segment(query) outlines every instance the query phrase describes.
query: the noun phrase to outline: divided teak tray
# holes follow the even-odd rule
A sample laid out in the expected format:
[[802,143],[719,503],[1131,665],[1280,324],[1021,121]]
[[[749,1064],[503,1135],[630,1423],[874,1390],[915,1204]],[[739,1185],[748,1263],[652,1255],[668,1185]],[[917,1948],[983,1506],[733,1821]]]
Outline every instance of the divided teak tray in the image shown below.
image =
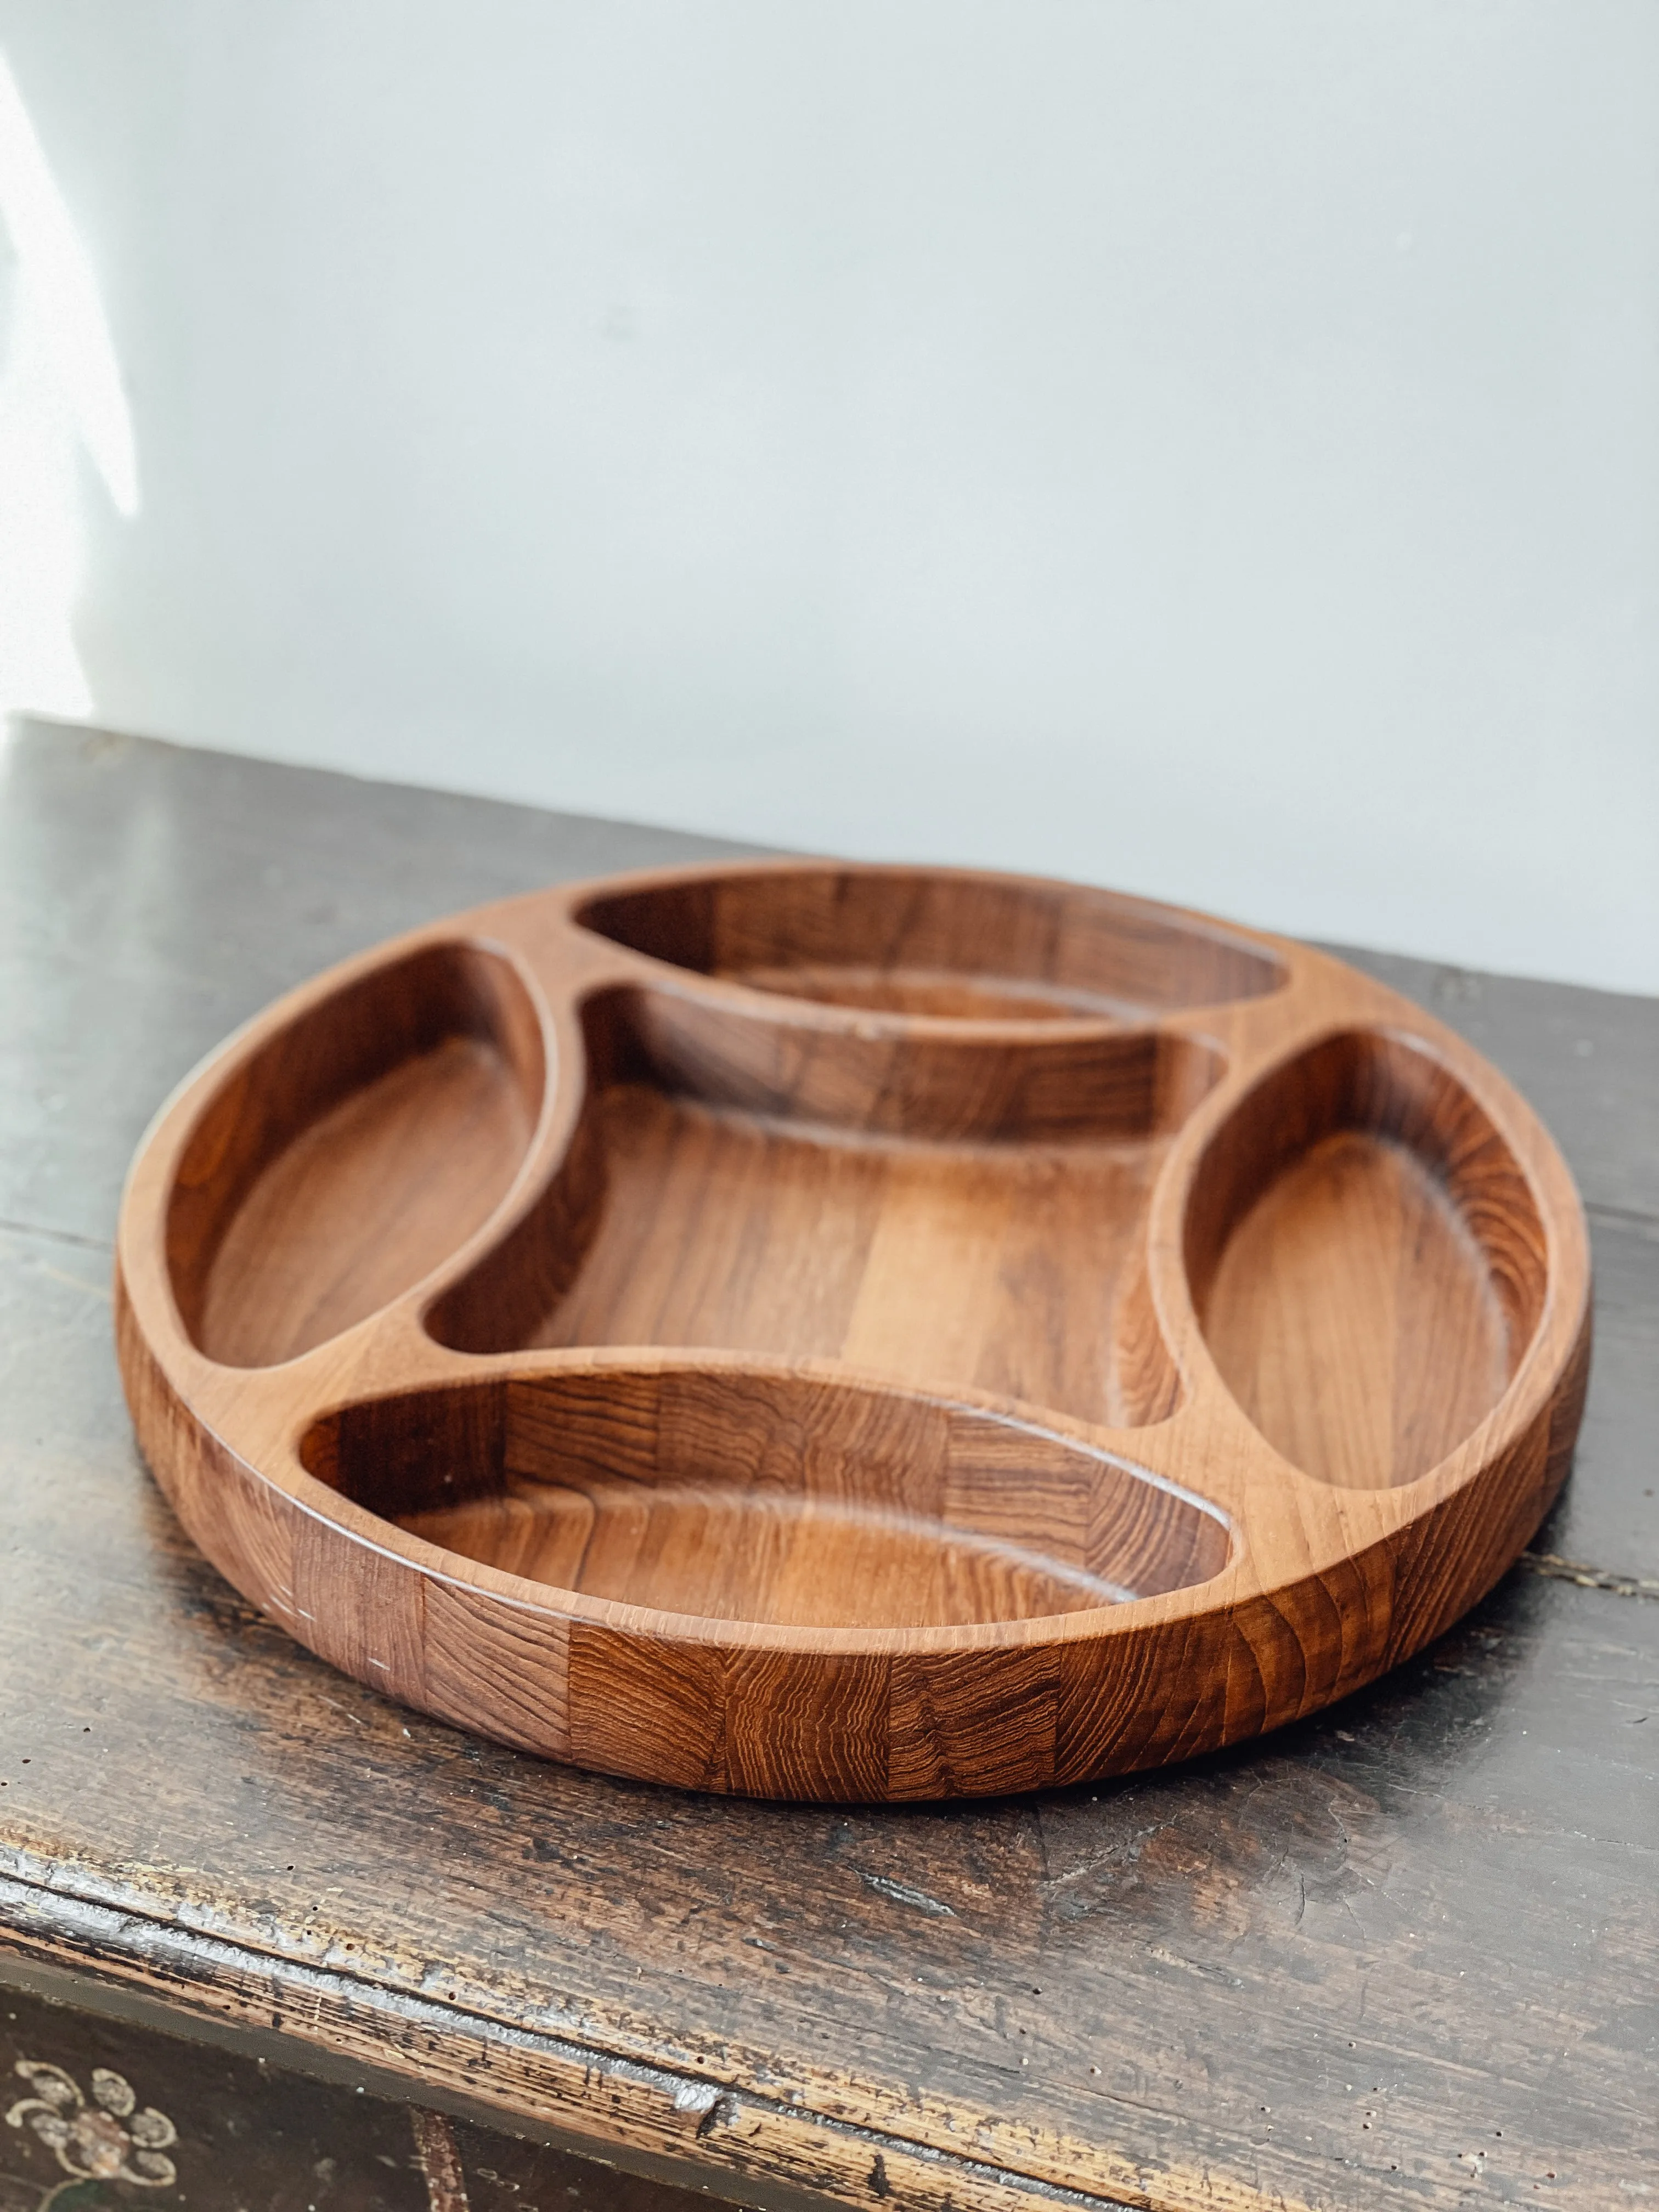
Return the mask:
[[1420,1647],[1492,1585],[1533,1532],[1567,1469],[1589,1363],[1589,1270],[1583,1216],[1565,1164],[1530,1109],[1472,1049],[1399,996],[1309,948],[1107,892],[987,873],[766,862],[632,876],[515,898],[404,937],[295,991],[227,1042],[162,1109],[131,1170],[118,1237],[117,1328],[140,1443],[189,1531],[225,1576],[323,1657],[407,1703],[533,1751],[617,1773],[753,1794],[861,1801],[1024,1790],[1178,1759],[1273,1727],[1345,1694]]

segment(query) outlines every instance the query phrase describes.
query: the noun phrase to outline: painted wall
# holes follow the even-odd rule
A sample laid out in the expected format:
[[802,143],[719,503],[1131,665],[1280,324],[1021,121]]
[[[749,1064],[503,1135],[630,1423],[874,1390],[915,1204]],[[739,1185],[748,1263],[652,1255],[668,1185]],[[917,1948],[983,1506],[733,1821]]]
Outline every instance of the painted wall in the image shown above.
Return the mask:
[[[70,665],[40,646],[40,586],[0,560],[0,658],[16,699],[204,744],[800,846],[1004,864],[1115,882],[1293,931],[1624,988],[1659,990],[1659,22],[1652,0],[0,0],[0,46],[81,250],[114,367],[102,384],[64,338],[18,381],[18,318],[60,316],[38,240],[0,289],[10,349],[0,392],[0,539],[49,544],[72,589]],[[137,472],[124,503],[114,451],[124,392]],[[57,475],[18,460],[52,437]]]

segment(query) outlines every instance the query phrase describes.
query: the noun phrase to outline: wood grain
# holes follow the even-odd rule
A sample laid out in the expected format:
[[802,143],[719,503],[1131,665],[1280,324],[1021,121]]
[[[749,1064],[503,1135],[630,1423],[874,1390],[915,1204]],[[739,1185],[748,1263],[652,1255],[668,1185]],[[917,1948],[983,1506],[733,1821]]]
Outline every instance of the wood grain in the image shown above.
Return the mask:
[[1565,1472],[1582,1400],[1589,1280],[1579,1204],[1549,1138],[1492,1068],[1352,970],[1304,949],[1111,894],[988,875],[794,862],[556,890],[477,912],[370,954],[271,1008],[183,1090],[137,1161],[121,1221],[118,1310],[123,1370],[143,1449],[198,1542],[240,1589],[331,1662],[424,1710],[605,1771],[751,1795],[883,1800],[1035,1788],[1160,1763],[1282,1724],[1396,1664],[1487,1589],[1536,1526]]
[[[1181,2212],[1372,2212],[1379,2203],[1625,2206],[1659,2160],[1650,2030],[1659,1989],[1652,1899],[1659,1790],[1651,1745],[1659,1658],[1659,1511],[1650,1444],[1659,1417],[1659,1003],[1349,951],[1343,957],[1462,1035],[1543,1109],[1584,1194],[1596,1253],[1596,1362],[1573,1474],[1532,1549],[1576,1562],[1571,1574],[1526,1560],[1438,1643],[1345,1703],[1237,1750],[1072,1790],[902,1808],[762,1804],[604,1778],[425,1719],[333,1671],[245,1602],[205,1561],[137,1462],[109,1340],[108,1252],[126,1163],[159,1097],[221,1036],[306,975],[429,917],[549,883],[713,854],[669,835],[73,729],[17,734],[0,798],[0,977],[12,1048],[1,1070],[0,1440],[9,1518],[0,1589],[0,1989],[45,1973],[76,2004],[190,2033],[207,2071],[222,2045],[371,2093],[440,2104],[538,2142],[575,2139],[742,2203],[981,2212],[1088,2203]],[[500,1670],[535,1697],[496,1607]]]

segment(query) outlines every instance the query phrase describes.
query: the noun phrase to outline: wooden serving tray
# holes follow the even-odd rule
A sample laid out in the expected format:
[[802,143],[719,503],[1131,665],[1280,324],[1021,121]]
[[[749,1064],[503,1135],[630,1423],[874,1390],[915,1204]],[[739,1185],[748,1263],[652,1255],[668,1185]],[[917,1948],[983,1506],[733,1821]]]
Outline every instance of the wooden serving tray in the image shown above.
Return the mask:
[[1589,1276],[1583,1215],[1564,1163],[1531,1111],[1490,1065],[1407,1001],[1310,948],[1108,892],[981,873],[764,862],[635,875],[511,900],[408,935],[296,990],[227,1042],[166,1105],[136,1159],[120,1218],[117,1288],[120,1361],[142,1448],[193,1538],[236,1586],[327,1660],[409,1704],[532,1751],[617,1773],[760,1796],[871,1801],[1024,1790],[1161,1763],[1252,1735],[1338,1698],[1419,1649],[1491,1586],[1531,1535],[1567,1471],[1588,1373]]

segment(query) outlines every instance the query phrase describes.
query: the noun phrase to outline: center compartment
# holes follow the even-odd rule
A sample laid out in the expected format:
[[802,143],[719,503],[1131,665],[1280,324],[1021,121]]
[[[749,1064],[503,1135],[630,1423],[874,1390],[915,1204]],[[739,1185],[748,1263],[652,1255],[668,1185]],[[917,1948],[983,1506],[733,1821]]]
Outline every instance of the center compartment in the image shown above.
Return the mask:
[[846,1381],[747,1367],[717,1370],[605,1365],[426,1389],[347,1407],[313,1425],[300,1448],[307,1471],[362,1505],[446,1550],[556,1589],[682,1616],[816,1629],[941,1628],[1042,1618],[1109,1605],[1207,1580],[1227,1562],[1229,1532],[1214,1510],[1109,1455],[994,1413]]
[[664,995],[616,990],[586,1007],[588,1095],[565,1161],[539,1207],[502,1246],[428,1314],[428,1329],[450,1348],[480,1352],[618,1345],[719,1348],[789,1358],[824,1358],[927,1389],[971,1389],[1111,1426],[1144,1426],[1174,1410],[1177,1380],[1153,1315],[1144,1270],[1144,1226],[1152,1184],[1176,1129],[1215,1079],[1221,1062],[1207,1048],[1164,1032],[1103,1032],[1061,1042],[836,1037],[833,1048],[777,1021]]

